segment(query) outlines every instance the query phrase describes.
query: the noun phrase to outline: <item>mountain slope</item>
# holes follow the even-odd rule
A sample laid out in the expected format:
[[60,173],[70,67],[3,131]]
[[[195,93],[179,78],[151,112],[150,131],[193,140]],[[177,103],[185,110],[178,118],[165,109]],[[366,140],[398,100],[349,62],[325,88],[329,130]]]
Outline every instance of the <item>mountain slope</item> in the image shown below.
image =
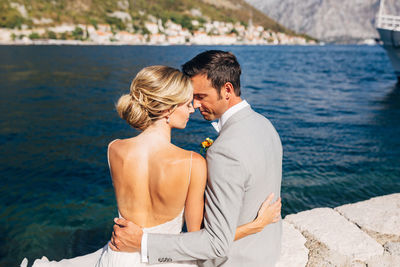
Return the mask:
[[[378,35],[375,29],[375,19],[379,9],[379,0],[348,0],[344,1],[330,0],[246,0],[250,4],[259,9],[269,16],[288,28],[299,33],[305,33],[322,41],[340,43],[352,43],[361,41],[367,39],[377,38]],[[386,0],[386,14],[400,15],[400,0]]]
[[180,24],[190,25],[192,19],[225,21],[230,22],[240,22],[246,25],[251,17],[254,24],[256,24],[275,31],[292,34],[294,33],[278,23],[242,0],[223,0],[219,1],[203,0],[122,0],[116,1],[107,0],[0,0],[0,27],[10,28],[19,27],[24,24],[30,27],[41,24],[54,25],[65,23],[98,24],[103,23],[114,24],[119,28],[124,28],[123,22],[109,15],[115,12],[124,12],[130,15],[134,22],[134,27],[141,28],[149,15],[159,18],[164,22],[169,19]]

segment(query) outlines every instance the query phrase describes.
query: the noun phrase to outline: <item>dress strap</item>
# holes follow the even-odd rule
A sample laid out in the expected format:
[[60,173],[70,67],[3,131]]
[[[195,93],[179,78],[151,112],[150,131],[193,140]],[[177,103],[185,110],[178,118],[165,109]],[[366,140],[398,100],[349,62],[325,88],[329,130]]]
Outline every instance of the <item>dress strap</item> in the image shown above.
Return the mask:
[[[120,139],[116,139],[112,141],[108,144],[107,151],[107,158],[109,169],[110,177],[112,178],[112,174],[111,169],[109,157],[109,149],[112,143],[113,143],[118,140]],[[119,218],[123,218],[122,217],[120,213],[118,208],[118,212]],[[111,179],[111,181],[114,187],[114,185],[113,180]]]
[[191,151],[190,154],[190,163],[189,176],[189,180],[188,178],[189,181],[189,185],[190,183],[191,176],[192,164],[192,159],[193,151]]
[[109,149],[112,143],[113,143],[118,140],[120,139],[116,139],[112,141],[111,141],[108,146],[107,151],[107,157],[108,165],[111,173],[111,168],[109,158]]

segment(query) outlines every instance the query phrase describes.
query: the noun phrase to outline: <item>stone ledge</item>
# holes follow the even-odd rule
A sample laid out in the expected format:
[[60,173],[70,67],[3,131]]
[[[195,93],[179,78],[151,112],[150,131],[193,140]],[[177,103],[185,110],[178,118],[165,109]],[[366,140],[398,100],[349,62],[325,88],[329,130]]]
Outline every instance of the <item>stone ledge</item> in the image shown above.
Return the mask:
[[344,216],[344,217],[358,226],[381,244],[391,241],[396,242],[400,242],[400,194],[393,194],[384,196],[372,198],[368,200],[352,204],[347,204],[334,209]]
[[387,242],[384,246],[386,252],[391,255],[399,256],[400,258],[400,242]]
[[294,226],[283,220],[282,225],[282,248],[279,262],[277,263],[275,267],[302,267],[306,265],[308,261],[309,250],[305,247],[306,239],[299,231],[294,228]]
[[275,266],[280,267],[318,267],[322,266],[327,267],[400,267],[400,193],[370,199],[357,203],[344,205],[334,209],[328,208],[318,208],[289,215],[283,220],[283,226],[282,249],[280,261]]
[[337,212],[329,208],[319,208],[307,211],[306,211],[293,215],[289,215],[284,218],[302,232],[306,232],[309,237],[314,239],[323,244],[333,253],[338,254],[334,258],[338,260],[341,266],[345,262],[359,261],[364,262],[370,258],[376,256],[383,255],[384,250],[382,246],[352,223],[347,220]]

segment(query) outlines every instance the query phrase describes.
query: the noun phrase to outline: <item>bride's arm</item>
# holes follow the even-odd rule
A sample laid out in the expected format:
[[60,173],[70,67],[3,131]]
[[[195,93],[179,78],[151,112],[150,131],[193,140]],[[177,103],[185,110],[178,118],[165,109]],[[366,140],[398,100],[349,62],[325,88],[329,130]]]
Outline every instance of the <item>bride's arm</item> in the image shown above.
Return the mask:
[[185,217],[186,225],[188,232],[191,232],[200,230],[202,224],[204,212],[204,193],[207,180],[207,167],[206,160],[200,155],[198,153],[192,152],[193,154],[191,175],[189,187],[185,205]]
[[263,230],[265,226],[271,223],[274,223],[280,220],[281,205],[281,201],[280,197],[275,203],[270,204],[274,196],[272,192],[264,202],[258,212],[257,218],[253,221],[249,223],[237,227],[235,237],[235,241],[242,238],[252,234],[257,233]]

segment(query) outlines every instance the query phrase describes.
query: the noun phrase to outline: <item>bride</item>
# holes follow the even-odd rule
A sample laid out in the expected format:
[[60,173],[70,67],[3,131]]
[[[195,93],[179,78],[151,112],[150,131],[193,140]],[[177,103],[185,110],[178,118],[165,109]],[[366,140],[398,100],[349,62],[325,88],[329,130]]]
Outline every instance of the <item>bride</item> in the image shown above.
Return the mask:
[[[138,136],[126,139],[118,139],[111,142],[108,147],[107,155],[118,207],[119,216],[143,227],[143,232],[177,234],[181,232],[184,220],[188,231],[197,231],[201,229],[204,205],[204,193],[207,177],[207,168],[205,159],[197,153],[179,148],[171,143],[171,128],[182,129],[186,127],[190,114],[195,111],[192,105],[193,91],[190,79],[178,70],[167,66],[150,66],[141,70],[131,83],[129,94],[121,96],[116,106],[119,115],[131,126],[142,131]],[[33,267],[48,266],[64,267],[71,266],[149,266],[141,262],[140,253],[115,252],[110,248],[109,243],[102,248],[93,253],[70,259],[65,259],[58,262],[49,260],[45,257],[34,262]],[[238,227],[236,233],[235,240],[260,231],[268,224],[279,220],[281,204],[280,199],[274,203],[269,204],[274,196],[270,195],[260,208],[258,216],[254,221]],[[193,262],[180,262],[151,266],[198,266]],[[25,258],[21,266],[28,266]]]

